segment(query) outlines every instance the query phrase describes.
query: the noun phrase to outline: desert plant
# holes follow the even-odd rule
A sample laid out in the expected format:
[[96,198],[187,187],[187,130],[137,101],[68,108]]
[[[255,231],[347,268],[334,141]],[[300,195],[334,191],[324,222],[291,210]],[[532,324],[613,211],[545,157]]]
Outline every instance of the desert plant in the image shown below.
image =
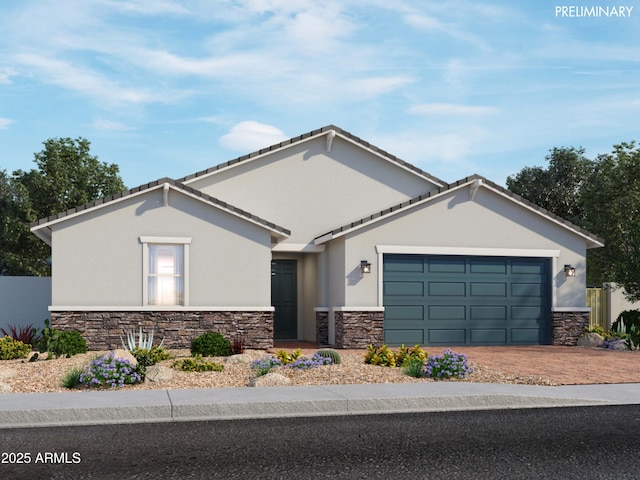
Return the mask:
[[392,367],[396,367],[396,355],[385,345],[380,346],[382,347],[377,347],[371,344],[367,347],[367,351],[364,355],[364,359],[365,363],[375,365]]
[[[121,335],[120,337],[122,345],[125,350],[131,351],[135,349],[140,349],[151,350],[153,344],[154,336],[154,332],[153,328],[149,334],[145,334],[140,326],[138,337],[138,342],[136,345],[136,337],[135,332],[131,331],[127,333],[127,343],[126,345]],[[158,346],[161,347],[163,343],[164,337]]]
[[231,346],[230,341],[221,334],[217,332],[209,332],[201,335],[192,341],[191,346],[191,355],[199,355],[206,357],[227,356],[231,355]]
[[15,340],[9,336],[5,336],[0,339],[0,360],[11,360],[21,358],[26,358],[31,350],[31,345],[25,344],[19,340]]
[[75,367],[68,371],[63,375],[61,383],[64,388],[71,389],[79,387],[81,384],[80,377],[85,370],[85,368],[81,366],[77,366],[79,367]]
[[138,366],[145,368],[161,361],[171,359],[171,354],[164,349],[166,348],[159,346],[153,346],[149,349],[136,347],[130,351],[138,363]]
[[640,329],[640,310],[626,310],[621,312],[611,327],[611,333],[619,337],[628,334],[631,328],[631,327],[635,325],[637,329]]
[[215,362],[206,362],[201,355],[196,354],[195,356],[178,360],[173,363],[172,367],[179,370],[189,372],[199,372],[212,371],[219,372],[223,370],[224,366]]
[[282,366],[282,362],[278,358],[268,355],[270,356],[265,356],[257,360],[252,361],[250,365],[251,369],[254,370],[256,377],[262,376],[266,374],[273,368],[280,366]]
[[25,344],[33,345],[35,340],[37,336],[37,329],[33,327],[33,323],[25,326],[12,325],[10,324],[6,326],[8,330],[0,327],[0,332],[5,336],[9,336],[15,340],[21,341]]
[[407,363],[404,367],[404,373],[412,377],[419,378],[424,377],[424,363],[425,363],[422,359],[415,357],[409,359]]
[[293,361],[285,365],[285,368],[300,369],[306,369],[319,367],[325,365],[330,365],[334,363],[331,357],[324,357],[314,353],[312,357],[308,357],[302,356]]
[[124,385],[140,383],[142,378],[135,368],[128,360],[120,358],[115,358],[112,351],[107,354],[92,360],[79,377],[80,383],[88,387],[97,388],[107,387],[114,388],[123,387]]
[[426,376],[439,379],[456,378],[467,378],[469,374],[473,372],[473,368],[469,366],[466,355],[462,353],[455,353],[450,349],[446,349],[442,355],[429,355],[426,363],[424,367],[424,372]]
[[336,350],[329,348],[325,348],[317,351],[316,354],[323,357],[330,358],[332,359],[334,364],[340,364],[341,362],[341,358],[340,354]]
[[585,327],[585,333],[596,333],[601,336],[606,340],[610,338],[611,338],[612,335],[610,331],[605,331],[603,327],[599,325],[590,328],[589,327]]
[[427,355],[420,346],[416,344],[415,346],[411,347],[407,347],[403,344],[395,355],[396,356],[395,361],[396,365],[402,367],[407,367],[411,361],[415,359],[420,360],[424,364],[427,358]]
[[625,343],[629,350],[640,350],[640,328],[636,327],[636,325],[632,325],[629,330]]
[[63,331],[50,327],[49,321],[45,319],[45,327],[40,331],[40,335],[35,346],[40,352],[48,352],[48,358],[65,356],[68,358],[79,353],[85,353],[87,350],[86,342],[79,332],[71,330],[69,331]]
[[302,356],[302,353],[300,347],[292,352],[288,352],[284,350],[280,350],[276,352],[276,356],[280,361],[284,365],[294,362]]

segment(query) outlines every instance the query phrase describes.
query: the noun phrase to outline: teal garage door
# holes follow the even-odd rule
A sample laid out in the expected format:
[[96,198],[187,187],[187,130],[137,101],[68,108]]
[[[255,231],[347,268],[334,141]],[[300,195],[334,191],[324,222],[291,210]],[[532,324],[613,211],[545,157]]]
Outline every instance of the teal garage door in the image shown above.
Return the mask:
[[384,328],[385,344],[394,345],[526,345],[550,343],[551,324],[550,315],[550,259],[535,258],[410,255],[384,254],[384,303],[385,309]]

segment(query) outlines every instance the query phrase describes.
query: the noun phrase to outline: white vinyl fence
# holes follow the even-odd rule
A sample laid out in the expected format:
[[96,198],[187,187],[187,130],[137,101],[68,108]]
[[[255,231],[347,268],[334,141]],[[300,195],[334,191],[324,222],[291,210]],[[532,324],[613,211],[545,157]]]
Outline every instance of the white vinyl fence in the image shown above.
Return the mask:
[[44,320],[50,317],[48,308],[51,303],[51,277],[26,277],[0,276],[0,328],[7,330],[8,325],[26,326],[31,324],[40,330],[44,325]]

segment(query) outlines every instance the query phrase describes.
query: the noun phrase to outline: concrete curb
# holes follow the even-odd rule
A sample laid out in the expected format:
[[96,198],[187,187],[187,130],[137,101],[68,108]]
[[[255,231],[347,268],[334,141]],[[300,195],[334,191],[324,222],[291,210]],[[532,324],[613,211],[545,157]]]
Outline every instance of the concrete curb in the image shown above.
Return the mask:
[[537,408],[605,405],[640,404],[640,384],[588,385],[554,387],[453,382],[430,383],[400,384],[231,388],[182,390],[159,390],[72,392],[36,394],[0,394],[0,428],[184,421],[323,416],[475,410]]

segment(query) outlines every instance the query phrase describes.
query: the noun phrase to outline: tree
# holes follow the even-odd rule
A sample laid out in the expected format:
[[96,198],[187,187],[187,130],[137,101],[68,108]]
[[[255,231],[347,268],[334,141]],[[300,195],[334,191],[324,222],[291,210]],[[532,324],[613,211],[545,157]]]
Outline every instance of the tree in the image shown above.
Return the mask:
[[90,141],[80,137],[74,140],[70,138],[50,139],[44,142],[44,149],[33,156],[38,168],[29,171],[17,170],[9,177],[4,170],[0,172],[0,275],[49,275],[51,269],[49,260],[51,255],[50,248],[30,232],[29,224],[34,221],[119,192],[126,188],[119,175],[118,165],[100,162],[97,157],[90,154]]
[[582,187],[589,182],[594,172],[595,162],[585,157],[585,149],[570,147],[553,148],[544,159],[550,163],[547,169],[540,167],[525,167],[515,176],[507,178],[506,183],[509,190],[563,218],[579,225],[585,221],[585,213],[580,194]]
[[640,149],[632,142],[615,145],[612,153],[599,156],[595,173],[591,180],[582,190],[582,199],[587,215],[587,223],[586,227],[603,238],[605,242],[605,248],[597,249],[589,253],[589,267],[600,275],[599,281],[611,281],[623,286],[629,300],[636,301],[640,300]]

